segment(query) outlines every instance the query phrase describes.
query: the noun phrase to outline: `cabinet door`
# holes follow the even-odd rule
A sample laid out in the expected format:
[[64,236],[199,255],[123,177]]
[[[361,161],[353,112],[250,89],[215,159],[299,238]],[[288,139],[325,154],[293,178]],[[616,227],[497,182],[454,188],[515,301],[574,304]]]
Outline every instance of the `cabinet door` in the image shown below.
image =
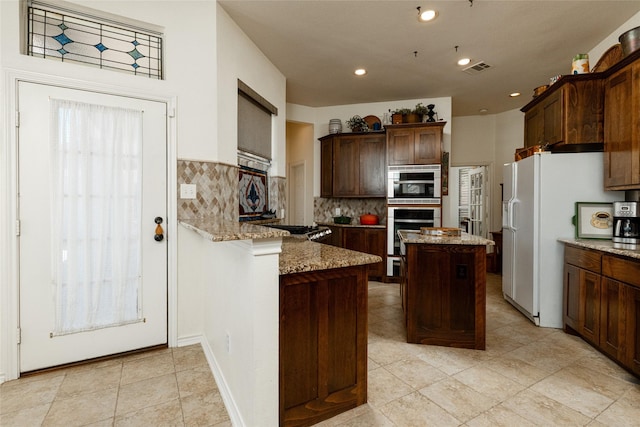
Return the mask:
[[575,331],[579,333],[581,328],[580,327],[581,322],[580,317],[580,273],[581,269],[570,264],[564,263],[564,290],[563,313],[565,328],[565,332],[567,326]]
[[389,165],[399,165],[414,164],[414,133],[413,129],[394,129],[392,130],[388,130],[388,161]]
[[386,140],[384,134],[361,138],[359,142],[359,195],[365,197],[386,197],[386,178],[385,146]]
[[584,338],[592,343],[597,345],[599,341],[600,321],[600,275],[577,267],[570,264],[565,264],[564,303],[564,323],[575,331]]
[[625,285],[620,282],[607,278],[603,278],[601,289],[600,322],[600,336],[599,343],[602,350],[617,359],[622,358],[621,349],[621,344],[625,342],[624,332],[625,334],[624,315],[624,307],[623,296]]
[[637,110],[640,106],[640,90],[634,87],[634,72],[636,81],[640,81],[640,66],[628,66],[609,77],[605,83],[605,108],[604,131],[605,136],[604,177],[604,186],[608,189],[614,189],[628,185],[638,184],[640,180],[640,159],[637,140],[638,134],[638,123],[634,124],[634,119],[638,121],[640,114]]
[[441,161],[442,128],[429,128],[425,129],[416,129],[414,135],[414,164],[439,164]]
[[357,196],[359,191],[359,164],[356,160],[359,158],[358,145],[358,141],[356,137],[342,137],[335,138],[333,146],[334,167],[333,176],[333,197]]
[[333,138],[329,138],[321,140],[321,197],[332,197],[333,193]]
[[640,374],[640,288],[629,286],[625,286],[624,291],[624,298],[626,309],[625,330],[625,342],[626,350],[624,358],[624,364],[632,370],[635,374]]
[[564,138],[564,119],[563,115],[564,101],[564,89],[557,91],[544,101],[543,108],[543,144],[553,144],[563,142]]
[[367,252],[366,241],[365,230],[360,228],[345,228],[343,231],[343,248],[349,249],[361,252]]
[[333,226],[329,226],[331,233],[328,239],[322,242],[323,243],[338,247],[342,247],[343,243],[343,236],[342,231],[344,230],[340,227]]
[[369,265],[369,277],[378,278],[382,278],[386,275],[385,266],[386,240],[386,231],[383,229],[366,229],[365,233],[367,252],[368,253],[382,257],[382,261],[378,263]]
[[526,112],[525,117],[525,147],[530,147],[543,144],[544,120],[543,110],[541,106],[537,106]]

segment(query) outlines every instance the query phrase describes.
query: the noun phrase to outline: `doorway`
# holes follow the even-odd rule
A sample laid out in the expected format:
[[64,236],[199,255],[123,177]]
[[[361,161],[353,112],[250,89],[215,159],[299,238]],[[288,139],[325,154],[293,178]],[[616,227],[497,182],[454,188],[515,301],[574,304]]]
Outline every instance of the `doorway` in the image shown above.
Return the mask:
[[491,223],[490,212],[490,198],[489,167],[486,165],[470,165],[468,166],[451,167],[450,172],[450,182],[449,186],[452,203],[452,210],[455,210],[455,215],[457,218],[457,226],[461,228],[468,233],[486,238],[489,238],[489,228]]
[[314,178],[313,174],[314,156],[314,141],[313,137],[314,125],[307,123],[287,122],[286,129],[287,193],[286,223],[292,225],[311,225],[314,220],[314,205],[313,188]]
[[[155,345],[167,343],[167,306],[168,252],[164,231],[167,227],[167,103],[33,83],[20,82],[18,88],[19,127],[18,131],[19,245],[20,373]],[[138,139],[130,135],[101,138],[113,129],[117,132],[139,128]],[[112,118],[111,124],[93,122],[87,126],[94,116]],[[104,152],[117,146],[117,150],[109,157]],[[75,132],[84,129],[79,137]]]

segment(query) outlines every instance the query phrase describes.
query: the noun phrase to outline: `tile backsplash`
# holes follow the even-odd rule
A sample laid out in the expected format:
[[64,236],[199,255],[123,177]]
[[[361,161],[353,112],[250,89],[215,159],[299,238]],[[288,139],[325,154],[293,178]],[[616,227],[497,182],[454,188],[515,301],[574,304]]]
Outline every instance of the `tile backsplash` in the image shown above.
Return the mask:
[[360,215],[369,213],[379,215],[381,225],[386,221],[386,199],[382,198],[353,199],[347,198],[324,198],[316,197],[314,200],[314,222],[332,222],[335,215],[335,209],[340,207],[341,215],[352,217],[356,224]]
[[[188,160],[177,160],[177,177],[178,219],[183,220],[210,217],[217,217],[225,221],[237,221],[239,217],[239,191],[238,184],[239,170],[238,166],[212,162]],[[285,208],[286,201],[285,194],[286,178],[269,176],[269,208],[275,210],[280,215],[281,210]],[[180,184],[197,184],[197,199],[180,199]]]

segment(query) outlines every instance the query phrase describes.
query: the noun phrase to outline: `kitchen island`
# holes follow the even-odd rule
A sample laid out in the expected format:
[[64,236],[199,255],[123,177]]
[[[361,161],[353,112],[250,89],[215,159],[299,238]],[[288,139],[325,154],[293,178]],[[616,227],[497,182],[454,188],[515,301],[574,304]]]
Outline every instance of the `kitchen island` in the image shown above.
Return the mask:
[[366,402],[367,349],[367,264],[381,261],[379,257],[291,237],[287,231],[243,223],[219,223],[205,219],[179,222],[183,226],[201,236],[202,273],[208,283],[204,291],[205,331],[204,349],[230,415],[236,425],[311,425]]
[[464,233],[457,237],[428,236],[421,233],[399,230],[401,246],[401,297],[407,334],[407,342],[484,350],[485,346],[486,320],[486,245],[494,245],[493,241]]

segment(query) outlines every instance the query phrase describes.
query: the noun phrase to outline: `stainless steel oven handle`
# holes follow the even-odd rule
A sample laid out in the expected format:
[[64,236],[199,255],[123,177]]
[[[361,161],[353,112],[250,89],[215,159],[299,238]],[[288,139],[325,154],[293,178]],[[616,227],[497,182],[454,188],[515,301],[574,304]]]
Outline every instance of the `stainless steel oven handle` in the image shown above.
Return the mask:
[[432,180],[398,180],[394,181],[394,184],[432,184],[436,181]]
[[394,219],[394,223],[427,223],[435,221],[432,219]]

